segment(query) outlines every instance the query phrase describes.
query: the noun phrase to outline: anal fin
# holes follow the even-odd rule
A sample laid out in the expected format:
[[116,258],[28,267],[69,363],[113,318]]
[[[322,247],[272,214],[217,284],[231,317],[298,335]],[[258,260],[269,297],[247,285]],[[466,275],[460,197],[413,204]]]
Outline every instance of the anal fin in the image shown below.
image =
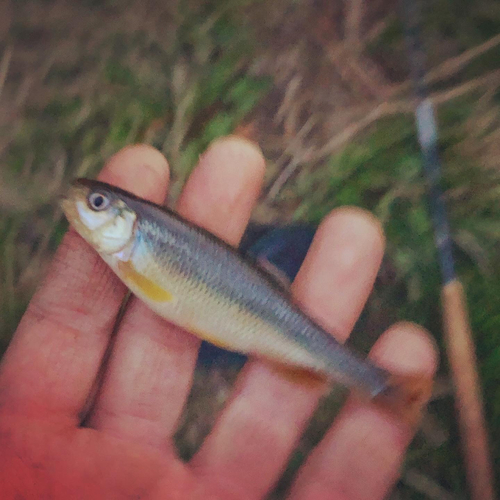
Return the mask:
[[270,363],[274,371],[287,380],[295,384],[307,386],[313,388],[324,384],[328,382],[327,377],[308,369],[296,367],[271,361]]

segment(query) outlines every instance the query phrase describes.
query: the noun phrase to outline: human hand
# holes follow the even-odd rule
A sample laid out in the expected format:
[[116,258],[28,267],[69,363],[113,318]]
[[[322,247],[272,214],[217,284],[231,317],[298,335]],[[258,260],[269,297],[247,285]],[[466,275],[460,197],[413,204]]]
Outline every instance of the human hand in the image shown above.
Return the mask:
[[[72,229],[59,247],[49,274],[31,302],[0,367],[0,498],[101,499],[227,499],[250,500],[263,498],[277,480],[324,389],[285,378],[262,361],[250,360],[241,371],[233,394],[201,448],[189,463],[183,463],[176,455],[172,440],[190,387],[200,341],[188,333],[165,322],[132,297],[119,328],[106,372],[87,426],[81,427],[81,414],[101,364],[125,290],[114,274]],[[382,499],[395,481],[404,452],[412,436],[412,429],[375,406],[351,397],[324,438],[302,468],[289,494],[293,500]],[[346,208],[333,211],[323,222],[291,290],[304,309],[345,340],[358,317],[371,290],[383,254],[384,238],[375,218],[358,209]],[[265,162],[256,147],[245,141],[231,137],[216,141],[203,156],[186,185],[178,204],[178,212],[236,246],[241,238],[262,183]],[[159,203],[164,199],[168,182],[168,166],[160,153],[148,146],[132,146],[112,156],[99,178]],[[433,375],[437,357],[428,335],[413,324],[397,324],[382,336],[370,354],[377,363],[400,373],[425,372]]]

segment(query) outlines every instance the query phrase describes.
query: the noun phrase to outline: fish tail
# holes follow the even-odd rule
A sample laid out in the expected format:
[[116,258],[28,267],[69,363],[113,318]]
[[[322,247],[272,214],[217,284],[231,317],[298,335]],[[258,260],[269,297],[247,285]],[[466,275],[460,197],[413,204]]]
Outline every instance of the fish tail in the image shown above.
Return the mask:
[[400,374],[391,374],[389,378],[386,389],[379,394],[374,398],[374,402],[381,407],[390,411],[396,415],[403,421],[412,426],[417,425],[421,417],[422,410],[432,394],[433,380],[430,376],[423,374],[406,375]]

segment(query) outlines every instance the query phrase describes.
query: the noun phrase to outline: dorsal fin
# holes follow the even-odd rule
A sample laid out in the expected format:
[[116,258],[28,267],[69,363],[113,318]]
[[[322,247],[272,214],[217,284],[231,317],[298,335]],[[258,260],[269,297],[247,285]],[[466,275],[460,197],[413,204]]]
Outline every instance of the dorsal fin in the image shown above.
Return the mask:
[[267,274],[268,278],[285,291],[289,291],[291,286],[291,282],[289,278],[284,271],[280,269],[265,257],[261,256],[254,261],[259,267],[261,271]]

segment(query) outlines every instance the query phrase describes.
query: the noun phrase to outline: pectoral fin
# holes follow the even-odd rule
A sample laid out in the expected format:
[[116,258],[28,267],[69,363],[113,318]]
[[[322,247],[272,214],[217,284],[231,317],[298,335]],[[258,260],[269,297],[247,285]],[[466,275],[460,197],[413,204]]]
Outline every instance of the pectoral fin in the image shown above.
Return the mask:
[[124,280],[134,285],[149,299],[158,302],[168,302],[173,300],[173,295],[168,291],[158,285],[151,280],[140,273],[136,270],[130,261],[120,262],[118,265],[119,270]]

